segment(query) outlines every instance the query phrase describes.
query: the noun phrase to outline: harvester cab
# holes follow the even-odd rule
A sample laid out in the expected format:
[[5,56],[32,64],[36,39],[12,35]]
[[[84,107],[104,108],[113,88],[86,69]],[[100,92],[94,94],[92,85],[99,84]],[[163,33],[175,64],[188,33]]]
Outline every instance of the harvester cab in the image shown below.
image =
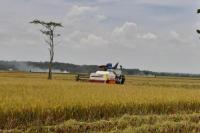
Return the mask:
[[118,67],[119,63],[116,63],[113,67],[112,63],[107,63],[109,64],[99,66],[100,71],[99,69],[97,72],[89,74],[90,75],[83,74],[79,74],[76,76],[76,80],[79,81],[86,81],[100,83],[117,84],[124,84],[125,80],[125,76],[124,76],[122,71],[123,69],[121,65],[119,69]]

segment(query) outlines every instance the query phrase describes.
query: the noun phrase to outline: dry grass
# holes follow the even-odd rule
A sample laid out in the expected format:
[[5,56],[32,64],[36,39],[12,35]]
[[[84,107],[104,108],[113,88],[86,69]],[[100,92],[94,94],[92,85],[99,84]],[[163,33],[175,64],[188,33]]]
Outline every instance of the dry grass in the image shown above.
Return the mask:
[[[45,74],[15,73],[4,73],[6,72],[0,74],[0,129],[7,130],[15,128],[22,130],[25,130],[30,127],[35,126],[41,126],[56,125],[70,119],[75,119],[78,121],[97,121],[102,119],[107,120],[122,116],[125,114],[136,115],[165,115],[181,113],[187,114],[200,111],[200,79],[192,78],[180,78],[160,77],[156,78],[134,77],[128,77],[127,81],[125,85],[111,85],[76,82],[73,79],[73,75],[61,75],[57,74],[52,81],[47,80]],[[134,130],[136,133],[136,129],[132,127],[127,128],[125,131]],[[143,130],[138,127],[137,130]]]
[[120,118],[116,118],[108,120],[102,120],[94,122],[81,122],[74,120],[70,120],[66,122],[64,122],[54,126],[46,126],[32,127],[27,130],[27,132],[34,132],[32,133],[41,132],[47,133],[52,132],[50,133],[57,132],[71,132],[75,133],[84,132],[105,132],[126,133],[181,133],[195,133],[200,132],[200,114],[177,114],[175,115],[144,115],[146,116],[125,115]]

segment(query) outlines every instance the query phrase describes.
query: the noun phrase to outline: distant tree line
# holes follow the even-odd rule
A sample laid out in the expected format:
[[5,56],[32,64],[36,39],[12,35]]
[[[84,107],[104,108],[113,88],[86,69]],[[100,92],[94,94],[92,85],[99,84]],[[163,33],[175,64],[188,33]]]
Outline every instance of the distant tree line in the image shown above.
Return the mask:
[[[10,61],[0,61],[0,70],[3,71],[16,71],[37,72],[37,70],[41,70],[39,72],[43,71],[48,70],[49,66],[49,62],[28,62]],[[53,62],[53,66],[52,69],[54,70],[58,70],[61,72],[67,71],[68,72],[76,74],[77,73],[89,73],[97,71],[99,69],[97,65],[78,65],[67,63],[65,63]],[[157,76],[165,76],[184,77],[200,77],[200,74],[194,74],[178,73],[174,73],[158,72],[148,71],[137,69],[123,69],[123,73],[126,75],[139,75],[156,77]]]

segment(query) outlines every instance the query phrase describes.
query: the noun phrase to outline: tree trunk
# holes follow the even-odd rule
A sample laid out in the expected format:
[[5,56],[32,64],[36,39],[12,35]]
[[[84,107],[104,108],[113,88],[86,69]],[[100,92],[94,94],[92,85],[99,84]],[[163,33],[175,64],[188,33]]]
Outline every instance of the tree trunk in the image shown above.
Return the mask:
[[50,56],[49,69],[48,79],[51,80],[52,78],[52,66],[54,55],[54,35],[53,30],[51,30],[50,38],[51,44],[50,42],[50,47],[49,51],[50,49],[49,53],[50,51]]
[[49,68],[49,70],[48,79],[51,80],[52,78],[52,71],[53,61],[54,53],[53,49],[54,51],[53,47],[51,47],[50,54]]
[[49,68],[48,79],[51,80],[52,78],[52,61],[50,60],[49,64]]

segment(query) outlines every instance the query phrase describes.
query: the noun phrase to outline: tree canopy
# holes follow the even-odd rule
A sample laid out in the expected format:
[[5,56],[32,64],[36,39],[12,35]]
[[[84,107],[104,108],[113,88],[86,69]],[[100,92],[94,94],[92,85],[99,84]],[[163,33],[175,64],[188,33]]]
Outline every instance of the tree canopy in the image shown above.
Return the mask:
[[63,27],[61,23],[51,22],[53,21],[47,22],[41,21],[37,19],[34,20],[29,23],[38,24],[40,24],[46,27],[46,28],[57,27]]

